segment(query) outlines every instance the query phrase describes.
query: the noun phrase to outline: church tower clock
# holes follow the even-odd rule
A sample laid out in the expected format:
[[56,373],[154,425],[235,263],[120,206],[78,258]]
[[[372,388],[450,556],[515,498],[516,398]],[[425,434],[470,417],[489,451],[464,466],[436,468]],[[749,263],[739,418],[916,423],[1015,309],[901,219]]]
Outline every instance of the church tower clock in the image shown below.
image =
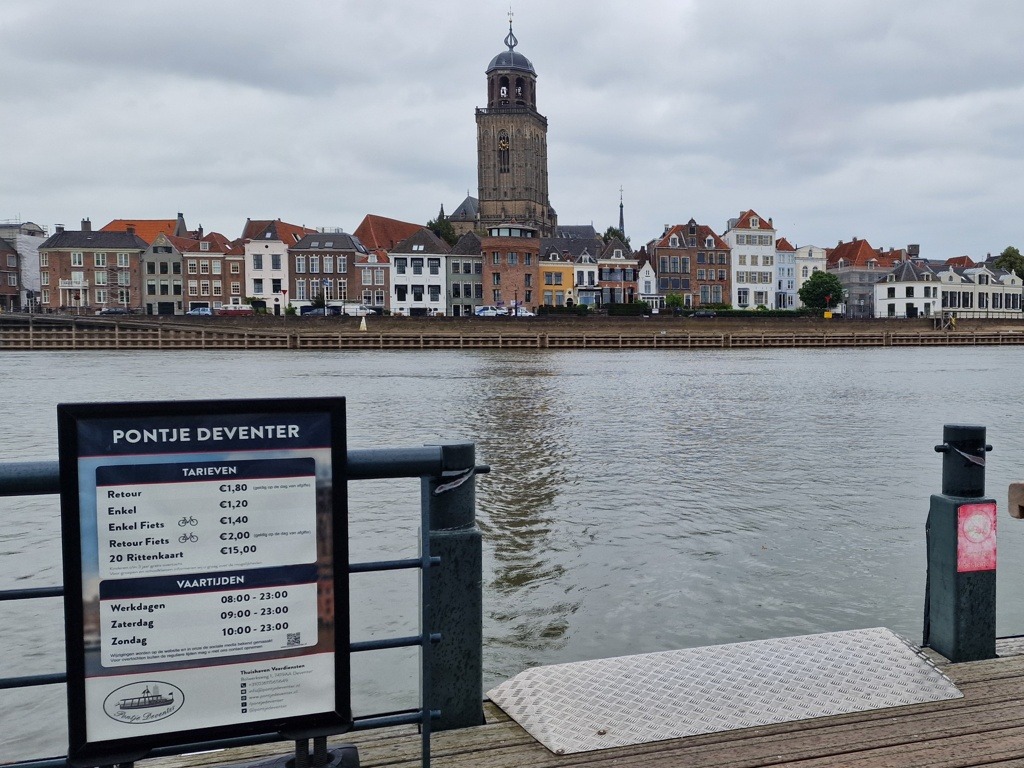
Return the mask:
[[513,33],[510,17],[508,34],[504,41],[507,48],[492,59],[487,69],[487,107],[476,109],[478,165],[479,227],[484,230],[514,222],[535,229],[541,237],[553,235],[558,219],[548,197],[547,146],[547,119],[536,111],[536,72],[530,60],[515,50],[518,42]]

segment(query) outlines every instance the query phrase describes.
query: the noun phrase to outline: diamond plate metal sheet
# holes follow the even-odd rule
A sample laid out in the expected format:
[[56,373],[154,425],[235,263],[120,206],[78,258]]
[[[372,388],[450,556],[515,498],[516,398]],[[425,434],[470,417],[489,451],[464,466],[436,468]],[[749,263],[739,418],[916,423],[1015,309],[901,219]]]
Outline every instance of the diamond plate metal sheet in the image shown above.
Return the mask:
[[568,754],[790,721],[963,697],[955,685],[912,645],[885,627],[713,646],[531,668],[489,691],[487,696],[536,739],[555,754]]

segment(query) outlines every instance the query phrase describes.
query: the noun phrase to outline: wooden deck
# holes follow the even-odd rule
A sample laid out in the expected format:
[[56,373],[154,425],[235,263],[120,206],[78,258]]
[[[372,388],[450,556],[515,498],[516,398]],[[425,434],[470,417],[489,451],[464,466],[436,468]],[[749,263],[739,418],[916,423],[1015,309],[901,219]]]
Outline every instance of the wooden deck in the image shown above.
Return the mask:
[[[801,721],[565,756],[554,755],[492,705],[485,705],[486,725],[432,735],[432,765],[439,768],[557,768],[564,766],[675,768],[747,768],[770,766],[798,766],[802,768],[964,768],[972,766],[1024,768],[1024,656],[1015,642],[1000,641],[1000,659],[951,665],[933,657],[964,694],[962,699]],[[362,767],[409,768],[420,765],[420,739],[413,726],[353,733],[339,741],[358,744]],[[284,754],[286,744],[150,761],[141,765],[165,768],[220,766],[263,760]]]

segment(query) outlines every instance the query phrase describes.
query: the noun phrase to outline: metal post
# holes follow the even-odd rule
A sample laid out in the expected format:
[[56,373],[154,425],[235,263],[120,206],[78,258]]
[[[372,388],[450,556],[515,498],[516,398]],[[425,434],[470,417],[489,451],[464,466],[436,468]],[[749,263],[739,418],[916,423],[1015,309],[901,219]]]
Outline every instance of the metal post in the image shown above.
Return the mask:
[[985,473],[985,454],[992,449],[985,442],[985,426],[944,425],[943,443],[934,449],[943,454],[942,495],[932,495],[926,530],[928,564],[927,572],[923,645],[931,647],[954,662],[995,658],[996,538],[996,502],[984,497]]
[[430,578],[430,602],[424,613],[426,623],[423,631],[440,634],[442,640],[426,655],[427,673],[432,686],[425,693],[425,709],[440,710],[441,716],[434,724],[436,731],[483,724],[482,645],[482,535],[475,523],[475,445],[471,443],[441,445],[442,475],[422,479],[423,507],[429,510],[429,552],[440,559]]

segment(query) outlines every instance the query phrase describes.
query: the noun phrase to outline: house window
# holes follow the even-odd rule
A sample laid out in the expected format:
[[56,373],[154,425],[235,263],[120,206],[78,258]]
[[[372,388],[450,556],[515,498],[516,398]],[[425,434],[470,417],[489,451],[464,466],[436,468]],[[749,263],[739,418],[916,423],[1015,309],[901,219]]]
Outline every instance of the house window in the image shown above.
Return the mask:
[[333,256],[328,254],[324,254],[323,259],[323,273],[334,273],[334,260]]
[[497,286],[501,284],[501,273],[492,273],[492,285]]
[[263,255],[257,253],[253,255],[253,270],[263,270]]
[[194,280],[190,280],[188,283],[188,296],[195,297],[199,295],[199,290],[198,281]]
[[365,286],[368,285],[373,285],[373,268],[363,268],[361,271],[361,284]]
[[396,273],[400,275],[406,274],[407,269],[408,259],[404,258],[395,258],[395,265]]
[[262,295],[264,292],[264,283],[263,279],[253,279],[253,291],[254,295]]
[[107,261],[107,257],[106,253],[102,252],[98,252],[94,254],[94,266],[99,267],[106,267]]
[[429,301],[433,303],[439,302],[440,298],[440,286],[435,285],[428,286],[429,297]]
[[271,254],[271,270],[281,270],[282,266],[282,259],[280,254]]
[[374,268],[374,285],[384,285],[385,281],[385,272],[384,268]]
[[237,262],[232,262],[230,268],[231,274],[235,275],[240,274],[240,264]]
[[439,275],[440,271],[440,258],[429,258],[427,259],[429,273],[432,275]]
[[422,275],[424,262],[423,258],[419,258],[413,257],[411,261],[413,273],[415,275]]
[[129,267],[129,254],[127,253],[119,252],[117,255],[117,266],[125,268]]
[[82,252],[71,252],[71,267],[79,267],[84,266],[84,256]]
[[320,273],[320,257],[317,255],[309,255],[309,273]]
[[210,274],[210,265],[208,260],[204,260],[199,262],[199,268],[201,274]]

